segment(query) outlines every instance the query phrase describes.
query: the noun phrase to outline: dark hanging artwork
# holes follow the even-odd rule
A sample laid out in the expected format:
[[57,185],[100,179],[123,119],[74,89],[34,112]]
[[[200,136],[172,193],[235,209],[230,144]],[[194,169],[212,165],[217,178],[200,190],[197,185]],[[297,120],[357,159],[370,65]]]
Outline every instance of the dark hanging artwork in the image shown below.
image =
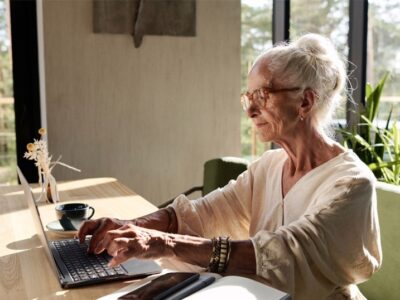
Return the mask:
[[93,0],[93,28],[95,33],[128,34],[132,34],[135,47],[140,47],[144,35],[192,36],[196,36],[196,0]]

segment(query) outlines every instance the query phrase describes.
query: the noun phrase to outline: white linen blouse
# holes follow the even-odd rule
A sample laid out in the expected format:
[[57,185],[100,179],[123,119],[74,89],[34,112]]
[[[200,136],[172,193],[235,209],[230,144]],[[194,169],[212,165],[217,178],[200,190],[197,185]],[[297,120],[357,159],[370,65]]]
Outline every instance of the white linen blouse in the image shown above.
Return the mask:
[[365,164],[350,150],[335,157],[307,173],[282,198],[282,169],[288,154],[282,149],[268,151],[235,180],[230,181],[224,188],[218,189],[197,200],[190,200],[183,195],[178,196],[172,205],[175,210],[178,221],[178,233],[210,238],[215,236],[228,235],[233,239],[251,239],[254,246],[257,268],[257,275],[263,277],[268,284],[291,294],[293,299],[365,299],[355,285],[368,279],[381,265],[382,257],[375,188],[375,177]]

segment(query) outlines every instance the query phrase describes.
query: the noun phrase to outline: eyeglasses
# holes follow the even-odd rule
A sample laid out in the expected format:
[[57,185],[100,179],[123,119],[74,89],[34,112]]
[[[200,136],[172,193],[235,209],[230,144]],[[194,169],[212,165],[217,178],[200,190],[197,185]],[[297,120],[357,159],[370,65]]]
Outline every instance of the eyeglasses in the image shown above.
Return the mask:
[[263,87],[256,90],[251,93],[250,92],[242,93],[241,96],[241,104],[244,111],[246,111],[250,108],[251,102],[252,102],[259,107],[265,107],[266,102],[269,98],[269,94],[274,93],[286,92],[291,91],[295,91],[301,89],[300,87],[286,88],[278,89],[274,89],[266,87]]

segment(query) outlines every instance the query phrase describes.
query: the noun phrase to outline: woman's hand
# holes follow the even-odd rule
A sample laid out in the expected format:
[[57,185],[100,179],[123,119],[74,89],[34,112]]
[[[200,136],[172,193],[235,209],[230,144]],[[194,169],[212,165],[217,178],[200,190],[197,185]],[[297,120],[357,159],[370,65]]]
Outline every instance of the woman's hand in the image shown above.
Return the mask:
[[87,235],[92,235],[89,245],[88,252],[93,253],[98,244],[102,241],[106,233],[110,230],[117,229],[125,225],[130,224],[146,228],[164,231],[176,232],[177,228],[177,222],[175,212],[171,207],[166,209],[161,209],[155,212],[139,218],[131,220],[121,220],[113,218],[102,218],[94,220],[89,220],[83,223],[78,233],[78,237],[81,243],[83,243]]
[[115,266],[120,264],[132,257],[146,259],[155,259],[161,257],[167,257],[174,256],[173,248],[174,244],[172,236],[166,233],[155,230],[144,228],[131,224],[127,224],[117,229],[108,231],[104,234],[102,239],[96,246],[94,250],[94,254],[98,254],[106,250],[113,258],[108,265]]
[[[86,235],[92,234],[92,238],[88,250],[89,252],[98,254],[106,250],[113,258],[110,262],[110,266],[116,266],[133,257],[141,259],[155,259],[163,257],[173,257],[181,261],[202,267],[207,267],[210,261],[210,257],[213,251],[213,246],[210,239],[199,237],[169,233],[158,230],[159,227],[164,229],[168,227],[168,214],[163,210],[159,210],[151,215],[132,220],[123,220],[107,218],[86,221],[81,227],[78,233],[79,241],[83,242]],[[230,273],[235,272],[255,274],[256,270],[256,264],[254,248],[251,240],[243,240],[241,241],[232,241],[230,257],[226,272]]]
[[84,222],[80,228],[77,235],[81,244],[84,242],[87,235],[92,235],[89,245],[88,250],[89,253],[93,253],[95,249],[98,245],[104,238],[104,237],[108,231],[120,228],[125,225],[135,221],[121,220],[114,218],[99,218],[101,219],[89,220]]

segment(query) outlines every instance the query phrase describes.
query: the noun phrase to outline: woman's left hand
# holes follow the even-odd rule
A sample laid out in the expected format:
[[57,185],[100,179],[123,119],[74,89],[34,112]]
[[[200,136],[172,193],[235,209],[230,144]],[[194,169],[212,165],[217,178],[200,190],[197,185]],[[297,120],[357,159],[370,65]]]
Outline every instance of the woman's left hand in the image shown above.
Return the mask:
[[161,257],[173,256],[174,254],[172,247],[174,243],[172,236],[166,233],[159,231],[136,226],[132,224],[127,224],[117,229],[108,231],[104,236],[101,242],[100,241],[94,251],[97,255],[105,250],[113,257],[109,264],[112,267],[118,265],[131,258],[154,259]]

